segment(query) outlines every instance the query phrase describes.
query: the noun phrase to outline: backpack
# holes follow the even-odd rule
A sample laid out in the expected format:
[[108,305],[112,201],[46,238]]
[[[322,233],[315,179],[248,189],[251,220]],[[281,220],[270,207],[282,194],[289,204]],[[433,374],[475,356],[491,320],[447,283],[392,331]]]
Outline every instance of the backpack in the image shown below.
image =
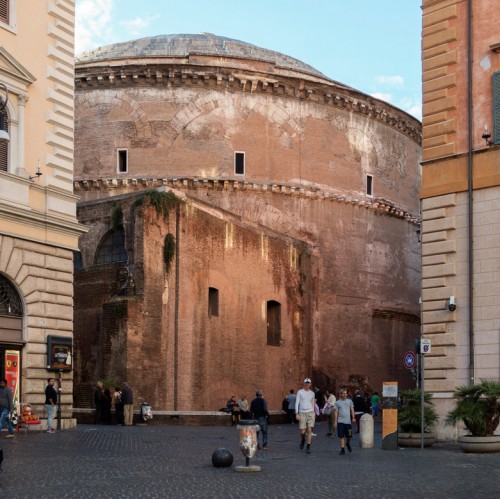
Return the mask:
[[282,408],[281,406],[282,411],[283,411],[287,412],[288,410],[288,401],[287,397],[285,397],[282,402]]

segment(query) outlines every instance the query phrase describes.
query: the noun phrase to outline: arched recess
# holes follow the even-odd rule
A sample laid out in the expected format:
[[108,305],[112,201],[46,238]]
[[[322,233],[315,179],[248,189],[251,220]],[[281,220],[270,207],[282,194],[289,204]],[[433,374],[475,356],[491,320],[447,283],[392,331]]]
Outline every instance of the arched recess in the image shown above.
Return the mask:
[[114,230],[110,231],[102,237],[96,252],[94,263],[97,264],[105,264],[119,262],[124,262],[128,261],[128,255],[125,248],[125,232],[123,226],[119,226]]
[[0,342],[23,342],[22,331],[22,321],[24,314],[24,309],[22,299],[14,285],[5,275],[0,274]]

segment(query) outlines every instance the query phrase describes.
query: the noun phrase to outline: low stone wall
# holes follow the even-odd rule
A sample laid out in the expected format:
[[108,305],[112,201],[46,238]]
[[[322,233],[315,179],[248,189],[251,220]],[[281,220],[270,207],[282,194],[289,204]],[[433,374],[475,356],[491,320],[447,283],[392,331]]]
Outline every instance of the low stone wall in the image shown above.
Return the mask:
[[[159,425],[163,424],[174,425],[183,425],[224,426],[231,426],[231,417],[229,413],[225,413],[218,411],[153,411],[153,419],[147,422],[148,425]],[[78,424],[94,424],[94,409],[89,409],[73,408],[73,418],[75,418]],[[271,411],[269,419],[271,424],[282,424],[287,422],[286,414],[281,411]],[[135,410],[133,420],[134,424],[139,424],[144,423],[139,410]],[[112,419],[113,424],[117,424],[114,413]]]

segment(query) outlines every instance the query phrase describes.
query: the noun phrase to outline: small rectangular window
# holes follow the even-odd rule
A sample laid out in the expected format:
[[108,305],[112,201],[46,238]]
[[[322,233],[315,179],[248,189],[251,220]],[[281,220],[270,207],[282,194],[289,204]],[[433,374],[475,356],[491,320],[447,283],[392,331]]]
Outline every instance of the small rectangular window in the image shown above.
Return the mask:
[[117,154],[118,152],[117,159],[117,169],[118,173],[127,173],[128,169],[128,153],[127,149],[118,149]]
[[215,317],[219,316],[219,290],[215,288],[210,287],[209,289],[208,300],[208,315],[211,316],[215,316]]
[[371,175],[367,175],[366,178],[366,195],[370,197],[373,197],[373,176]]
[[235,172],[236,175],[244,175],[245,173],[245,153],[243,152],[235,152],[235,160],[234,164]]
[[267,302],[267,344],[270,346],[281,346],[281,307],[280,303],[273,300]]

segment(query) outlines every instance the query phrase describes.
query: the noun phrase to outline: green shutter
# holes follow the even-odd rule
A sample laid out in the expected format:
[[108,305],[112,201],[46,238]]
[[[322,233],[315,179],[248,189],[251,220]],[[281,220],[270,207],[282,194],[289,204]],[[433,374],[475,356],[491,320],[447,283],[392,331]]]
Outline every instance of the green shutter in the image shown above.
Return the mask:
[[500,144],[500,71],[493,74],[493,121],[494,119],[493,125],[494,129],[493,136],[493,140],[494,144]]

